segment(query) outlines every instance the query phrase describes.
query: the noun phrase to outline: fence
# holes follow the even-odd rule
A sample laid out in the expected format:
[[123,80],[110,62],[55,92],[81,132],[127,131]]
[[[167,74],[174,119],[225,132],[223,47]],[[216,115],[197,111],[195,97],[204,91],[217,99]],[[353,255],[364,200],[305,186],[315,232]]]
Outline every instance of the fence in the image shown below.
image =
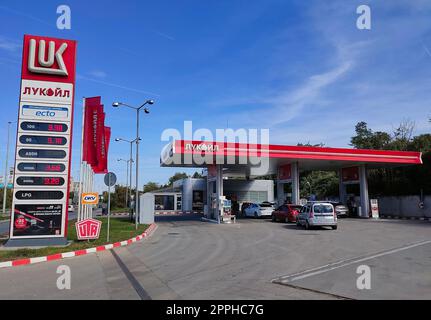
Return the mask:
[[385,216],[399,217],[410,218],[431,218],[431,196],[428,195],[423,197],[424,207],[422,210],[419,206],[421,199],[419,196],[406,196],[380,197],[378,198],[379,210],[379,214]]

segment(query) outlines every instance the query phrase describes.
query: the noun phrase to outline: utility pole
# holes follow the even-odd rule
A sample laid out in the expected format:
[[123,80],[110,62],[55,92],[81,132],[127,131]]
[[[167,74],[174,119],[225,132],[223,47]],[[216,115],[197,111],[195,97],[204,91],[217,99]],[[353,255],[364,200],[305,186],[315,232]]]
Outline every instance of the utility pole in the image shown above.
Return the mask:
[[9,175],[8,174],[8,166],[9,150],[10,130],[10,125],[13,123],[10,121],[8,122],[7,137],[7,142],[6,153],[5,166],[4,183],[3,202],[3,206],[2,210],[3,214],[6,214],[6,210],[7,192],[7,187]]

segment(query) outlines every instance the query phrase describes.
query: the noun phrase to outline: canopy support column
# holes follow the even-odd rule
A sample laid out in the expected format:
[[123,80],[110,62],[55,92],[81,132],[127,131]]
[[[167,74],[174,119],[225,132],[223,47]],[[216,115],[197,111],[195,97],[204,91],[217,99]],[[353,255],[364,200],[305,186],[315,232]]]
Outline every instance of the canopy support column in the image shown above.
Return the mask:
[[342,173],[342,169],[339,169],[339,199],[341,203],[346,204],[347,202],[347,197],[346,186],[343,180]]
[[369,218],[370,207],[369,200],[368,186],[367,177],[367,170],[365,165],[360,165],[359,168],[359,176],[360,192],[361,214],[360,218]]
[[300,203],[300,192],[299,173],[299,167],[298,162],[293,162],[291,166],[292,174],[292,203],[296,205],[299,205]]

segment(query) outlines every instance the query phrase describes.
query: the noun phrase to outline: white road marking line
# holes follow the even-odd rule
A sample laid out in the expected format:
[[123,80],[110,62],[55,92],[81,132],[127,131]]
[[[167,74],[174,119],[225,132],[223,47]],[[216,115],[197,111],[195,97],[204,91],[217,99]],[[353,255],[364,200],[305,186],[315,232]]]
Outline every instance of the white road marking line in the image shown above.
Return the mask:
[[431,243],[431,239],[426,241],[423,241],[402,247],[383,252],[369,256],[361,258],[357,258],[343,260],[337,262],[314,268],[305,271],[290,275],[277,278],[272,280],[272,282],[276,281],[281,282],[291,282],[307,278],[316,275],[331,271],[336,269],[355,264],[380,257],[388,255],[410,249],[419,246],[429,244]]

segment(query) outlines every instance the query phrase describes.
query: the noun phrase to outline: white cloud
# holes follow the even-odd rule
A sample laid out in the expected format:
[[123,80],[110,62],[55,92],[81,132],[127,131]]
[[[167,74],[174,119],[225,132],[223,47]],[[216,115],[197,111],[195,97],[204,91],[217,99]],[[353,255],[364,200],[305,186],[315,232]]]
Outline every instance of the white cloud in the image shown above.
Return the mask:
[[2,36],[0,36],[0,49],[5,50],[9,52],[16,52],[20,50],[22,46],[21,45],[18,41],[10,39],[8,39]]
[[98,70],[92,70],[94,71],[90,71],[88,74],[93,77],[100,78],[106,78],[107,76],[107,75],[104,71]]

